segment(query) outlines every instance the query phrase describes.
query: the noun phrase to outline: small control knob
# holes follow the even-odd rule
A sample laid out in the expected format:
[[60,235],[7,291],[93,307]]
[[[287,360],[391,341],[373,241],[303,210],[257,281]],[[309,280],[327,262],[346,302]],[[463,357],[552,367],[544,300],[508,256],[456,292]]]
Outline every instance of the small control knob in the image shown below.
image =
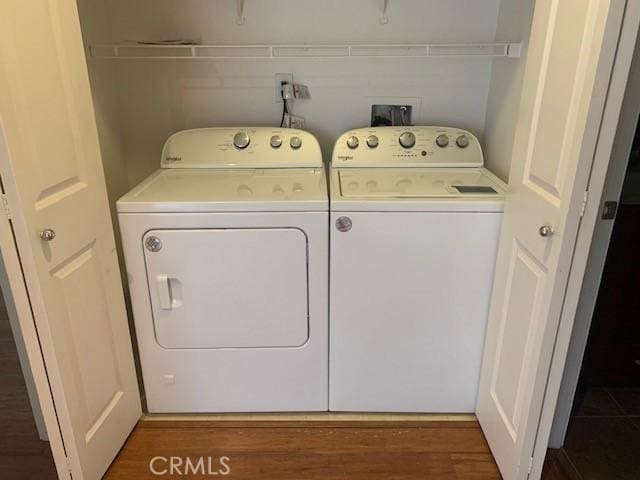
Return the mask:
[[371,135],[367,137],[366,142],[368,147],[373,149],[374,148],[378,147],[379,143],[379,140],[377,136],[375,135]]
[[278,135],[273,135],[270,140],[270,144],[272,148],[276,149],[280,148],[283,142],[281,137]]
[[399,142],[402,147],[407,149],[412,148],[414,145],[415,147],[416,139],[415,135],[411,132],[406,131],[402,133],[399,138]]
[[440,134],[436,139],[436,143],[438,147],[443,148],[447,147],[449,144],[449,137],[445,134]]
[[291,138],[289,143],[291,148],[295,150],[300,149],[302,146],[302,141],[299,137],[295,136],[291,137]]
[[347,142],[346,142],[349,149],[354,149],[358,148],[359,144],[359,141],[357,137],[355,136],[350,136],[347,138]]
[[236,133],[233,139],[233,143],[236,148],[240,149],[244,149],[248,147],[250,143],[250,139],[249,135],[245,132],[239,131],[241,132]]
[[460,135],[456,140],[456,143],[459,148],[466,148],[468,147],[470,142],[468,136],[464,135]]

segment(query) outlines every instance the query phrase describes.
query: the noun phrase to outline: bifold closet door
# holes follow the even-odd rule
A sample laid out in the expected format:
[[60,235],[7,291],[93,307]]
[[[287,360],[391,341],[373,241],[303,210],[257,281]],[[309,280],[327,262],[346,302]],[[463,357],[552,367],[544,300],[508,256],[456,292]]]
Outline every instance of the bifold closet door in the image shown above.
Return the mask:
[[55,407],[72,477],[76,479],[100,479],[142,414],[112,225],[107,198],[96,125],[76,3],[72,0],[1,0],[0,5],[0,114],[4,134],[0,167],[11,211],[12,222]]
[[624,0],[537,0],[525,72],[509,185],[497,262],[477,406],[477,416],[505,480],[525,480],[531,472],[536,441],[544,397],[578,231],[582,216],[581,212],[595,150],[625,5]]

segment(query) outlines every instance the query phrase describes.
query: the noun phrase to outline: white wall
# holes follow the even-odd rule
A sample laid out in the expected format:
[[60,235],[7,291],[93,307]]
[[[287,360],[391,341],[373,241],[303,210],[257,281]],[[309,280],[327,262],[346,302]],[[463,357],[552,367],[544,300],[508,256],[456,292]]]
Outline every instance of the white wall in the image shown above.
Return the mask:
[[[367,125],[370,119],[370,105],[378,100],[412,101],[420,106],[412,118],[415,124],[450,124],[469,129],[481,137],[484,131],[492,64],[489,58],[360,59],[343,58],[339,59],[187,60],[91,60],[92,80],[103,76],[102,69],[116,68],[116,99],[118,118],[115,122],[106,107],[102,117],[111,119],[101,124],[101,139],[107,137],[107,150],[114,153],[114,159],[105,161],[107,168],[122,171],[115,159],[118,149],[110,136],[117,124],[122,140],[120,150],[128,186],[132,186],[158,167],[162,144],[171,133],[185,128],[232,125],[278,125],[282,106],[274,101],[274,73],[293,73],[296,81],[307,84],[311,88],[312,100],[295,102],[294,112],[305,117],[308,129],[319,137],[326,158],[330,153],[335,139],[347,129]],[[107,36],[114,42],[176,38],[189,38],[205,44],[402,43],[491,42],[495,36],[500,0],[406,0],[390,2],[388,25],[380,25],[382,0],[246,0],[245,26],[236,25],[235,0],[102,0],[107,8],[100,21],[110,29]],[[110,192],[122,192],[122,186],[116,182]],[[101,0],[80,0],[98,5]],[[101,98],[111,99],[106,92]]]
[[496,32],[496,42],[511,41],[518,39],[522,39],[522,55],[518,62],[507,58],[495,58],[491,76],[484,135],[485,165],[503,180],[508,180],[512,158],[512,153],[518,109],[520,104],[521,90],[529,35],[533,14],[534,0],[503,0],[500,7]]
[[[117,241],[119,241],[119,235],[114,206],[117,199],[129,190],[129,186],[127,178],[127,164],[124,152],[124,148],[117,98],[118,86],[116,75],[117,64],[94,59],[87,57],[94,107],[95,111],[106,183],[116,234]],[[92,44],[111,42],[111,26],[107,20],[108,12],[106,0],[77,0],[78,8],[81,20],[82,31],[85,48]]]
[[313,98],[309,101],[296,101],[293,111],[307,119],[307,128],[319,138],[326,158],[330,155],[335,139],[347,129],[369,125],[370,107],[379,98],[418,102],[422,107],[412,116],[415,124],[443,123],[457,125],[481,134],[483,130],[491,63],[485,59],[400,60],[386,59],[376,61],[364,60],[228,61],[222,62],[200,61],[126,61],[119,64],[121,122],[130,184],[135,184],[159,166],[162,143],[173,132],[184,129],[208,126],[243,125],[278,125],[281,115],[281,104],[276,104],[274,96],[274,75],[278,72],[292,72],[296,81],[309,85]]

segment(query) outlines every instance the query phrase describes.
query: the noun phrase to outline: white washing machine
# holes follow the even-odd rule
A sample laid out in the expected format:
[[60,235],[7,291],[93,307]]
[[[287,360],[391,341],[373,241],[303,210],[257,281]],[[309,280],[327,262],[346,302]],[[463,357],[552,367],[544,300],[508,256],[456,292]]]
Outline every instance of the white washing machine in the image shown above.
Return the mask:
[[474,412],[481,362],[503,206],[505,184],[484,168],[481,146],[471,133],[456,128],[434,127],[383,127],[353,130],[339,137],[333,153],[330,183],[331,210],[330,309],[330,409],[339,411],[404,412]]
[[311,134],[297,130],[265,128],[209,128],[176,133],[165,143],[160,169],[118,201],[117,205],[148,407],[149,412],[244,412],[319,411],[328,409],[328,201],[326,181],[319,144]]

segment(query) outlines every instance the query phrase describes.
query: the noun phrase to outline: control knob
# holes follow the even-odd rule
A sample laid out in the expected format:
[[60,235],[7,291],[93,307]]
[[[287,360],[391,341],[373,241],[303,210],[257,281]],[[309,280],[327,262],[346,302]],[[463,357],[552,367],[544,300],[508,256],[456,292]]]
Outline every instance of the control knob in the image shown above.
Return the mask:
[[271,147],[275,149],[280,148],[283,142],[282,143],[282,139],[279,135],[275,135],[271,137],[270,142]]
[[357,137],[355,136],[349,136],[346,142],[349,149],[354,149],[358,148],[359,144],[359,141]]
[[415,135],[411,132],[406,131],[402,133],[399,138],[399,142],[402,147],[407,149],[412,148],[414,145],[415,147],[416,139]]
[[370,135],[369,137],[368,135],[366,142],[368,147],[374,149],[372,148],[376,148],[379,144],[379,140],[377,136],[375,135]]
[[291,138],[289,143],[291,148],[295,150],[300,149],[302,146],[302,141],[299,137],[295,136],[291,137]]
[[459,148],[467,148],[469,145],[469,138],[465,135],[461,135],[456,139],[456,143]]
[[445,134],[440,134],[436,139],[436,143],[438,147],[444,148],[448,146],[449,144],[449,137]]
[[250,139],[249,135],[245,132],[240,132],[236,133],[233,139],[233,143],[236,148],[240,149],[244,149],[248,147],[250,143]]

